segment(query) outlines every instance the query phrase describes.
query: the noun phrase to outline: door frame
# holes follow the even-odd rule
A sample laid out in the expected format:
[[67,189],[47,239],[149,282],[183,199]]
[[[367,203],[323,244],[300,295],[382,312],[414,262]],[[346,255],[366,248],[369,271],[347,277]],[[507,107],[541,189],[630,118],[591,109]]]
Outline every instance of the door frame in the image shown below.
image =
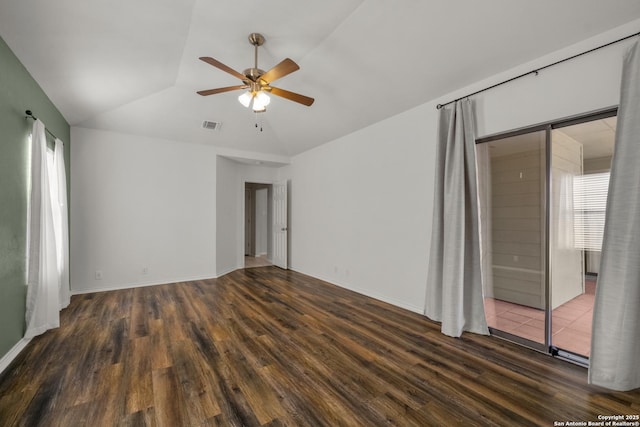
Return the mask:
[[[282,180],[275,183],[271,186],[272,190],[271,198],[272,206],[271,213],[272,211],[272,231],[272,249],[273,253],[271,262],[276,266],[284,269],[288,269],[289,263],[289,235],[288,231],[289,227],[289,205],[288,201],[289,191],[289,180]],[[278,249],[284,246],[284,250]],[[285,191],[280,192],[280,188]]]
[[[271,221],[271,205],[270,194],[271,196],[273,182],[266,180],[259,180],[243,178],[241,182],[242,194],[243,196],[239,199],[241,205],[239,211],[243,216],[243,220],[237,222],[242,225],[238,231],[240,245],[238,245],[238,263],[241,268],[245,268],[244,262],[246,238],[246,218],[247,210],[245,192],[247,188],[247,184],[265,185],[268,190],[268,210],[267,233],[267,257],[270,263],[272,255],[271,240],[271,230],[272,226]],[[253,216],[254,221],[253,225],[255,228],[255,213]],[[255,253],[255,235],[253,244]],[[255,199],[252,204],[255,206]]]
[[[244,256],[256,256],[256,218],[255,211],[256,207],[255,194],[255,189],[245,183],[244,223]],[[250,232],[246,233],[248,228],[250,228]]]
[[[273,216],[273,202],[272,198],[273,190],[273,185],[283,181],[287,181],[287,193],[289,193],[289,180],[276,180],[254,179],[243,177],[240,181],[240,187],[239,192],[242,196],[238,198],[239,206],[238,212],[242,213],[243,217],[243,221],[237,221],[238,226],[237,233],[238,237],[237,250],[237,262],[238,268],[244,268],[245,238],[245,218],[244,218],[246,206],[245,205],[245,189],[247,184],[253,184],[266,185],[268,189],[268,209],[267,236],[268,258],[269,262],[273,262],[272,258],[273,252],[273,232],[272,228]],[[287,249],[287,259],[290,257],[289,249]],[[287,205],[287,210],[290,208]],[[286,248],[289,248],[289,243]]]

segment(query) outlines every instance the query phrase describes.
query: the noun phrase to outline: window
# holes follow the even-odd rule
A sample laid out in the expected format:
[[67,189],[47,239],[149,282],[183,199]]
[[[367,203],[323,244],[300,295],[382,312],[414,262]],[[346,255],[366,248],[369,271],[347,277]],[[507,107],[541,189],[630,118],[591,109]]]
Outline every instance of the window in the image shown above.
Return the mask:
[[573,194],[574,200],[574,236],[575,248],[593,251],[601,251],[604,227],[610,172],[596,173],[579,176],[574,176],[574,190]]

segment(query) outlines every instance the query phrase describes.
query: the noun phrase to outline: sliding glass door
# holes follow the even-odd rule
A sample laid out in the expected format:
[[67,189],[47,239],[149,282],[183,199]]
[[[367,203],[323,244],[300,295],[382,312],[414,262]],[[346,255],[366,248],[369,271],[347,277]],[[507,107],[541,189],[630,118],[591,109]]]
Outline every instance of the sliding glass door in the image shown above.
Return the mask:
[[581,363],[588,363],[591,335],[591,322],[602,240],[608,180],[616,123],[613,111],[598,116],[569,122],[551,124],[534,129],[485,140],[477,144],[478,174],[482,232],[485,308],[488,324],[493,333],[534,348],[563,356]]

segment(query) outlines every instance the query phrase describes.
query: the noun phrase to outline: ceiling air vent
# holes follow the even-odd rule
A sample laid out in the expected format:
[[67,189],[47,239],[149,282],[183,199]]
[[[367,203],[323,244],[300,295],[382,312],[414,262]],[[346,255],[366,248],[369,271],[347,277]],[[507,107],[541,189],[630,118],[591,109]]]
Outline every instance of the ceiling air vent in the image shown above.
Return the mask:
[[202,128],[212,130],[220,130],[220,128],[222,124],[220,122],[208,121],[206,120],[202,122]]

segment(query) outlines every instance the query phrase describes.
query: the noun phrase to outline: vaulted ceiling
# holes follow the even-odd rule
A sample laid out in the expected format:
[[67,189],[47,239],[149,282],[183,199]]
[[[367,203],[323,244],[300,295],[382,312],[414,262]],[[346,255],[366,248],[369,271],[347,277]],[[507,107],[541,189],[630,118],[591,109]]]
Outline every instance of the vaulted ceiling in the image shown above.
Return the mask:
[[[521,2],[510,0],[456,0],[452,1],[406,0],[327,0],[319,2],[292,0],[138,0],[86,1],[0,0],[0,34],[72,126],[86,127],[271,154],[290,156],[337,138],[492,75],[600,33],[640,18],[639,0],[545,0]],[[239,104],[236,91],[201,98],[195,91],[238,84],[235,78],[197,59],[208,55],[239,71],[253,66],[253,49],[246,37],[253,32],[260,32],[268,39],[260,49],[259,66],[266,71],[287,56],[297,62],[302,69],[279,80],[273,85],[316,98],[314,106],[306,107],[274,96],[266,113],[256,115]],[[204,119],[223,123],[219,131],[204,130],[201,126]]]

